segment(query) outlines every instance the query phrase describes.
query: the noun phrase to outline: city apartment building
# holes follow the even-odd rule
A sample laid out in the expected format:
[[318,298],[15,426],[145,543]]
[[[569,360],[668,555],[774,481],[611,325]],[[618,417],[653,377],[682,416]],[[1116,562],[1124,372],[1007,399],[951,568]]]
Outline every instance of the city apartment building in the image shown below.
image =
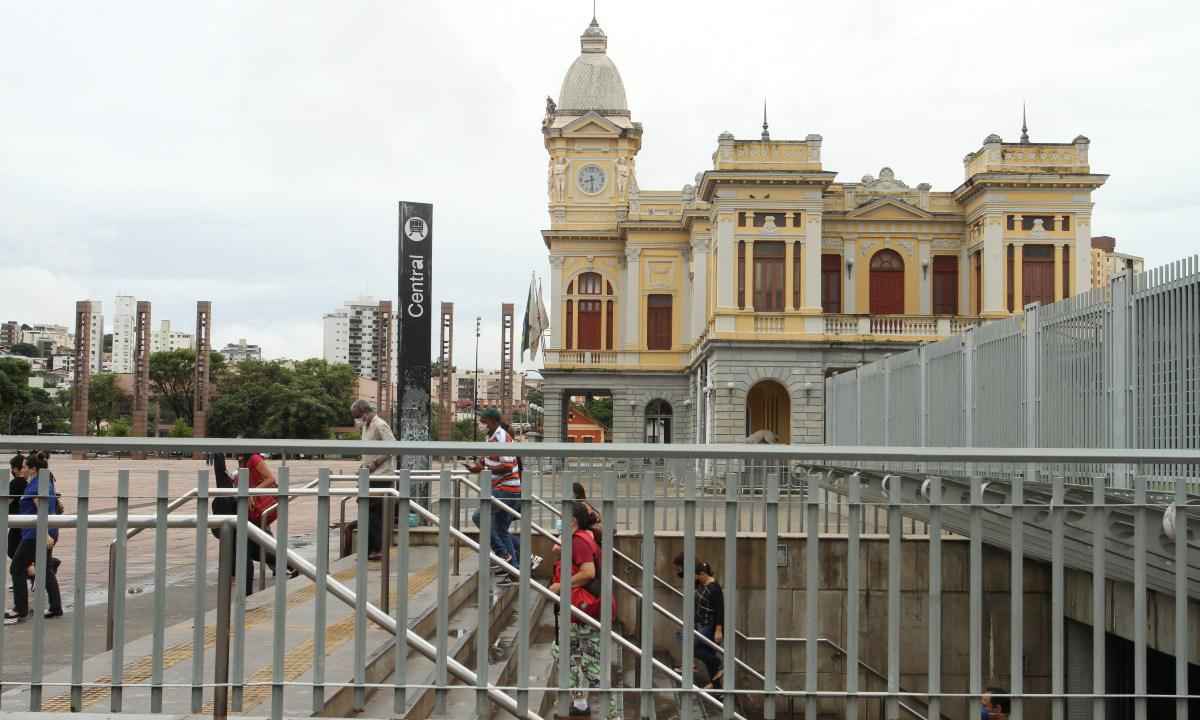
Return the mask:
[[769,430],[783,443],[821,443],[824,439],[824,378],[833,373],[1021,311],[1028,302],[1050,303],[1092,287],[1091,196],[1108,178],[1091,169],[1087,136],[1063,142],[1033,141],[1024,125],[1016,142],[990,133],[963,158],[963,182],[939,191],[887,167],[856,181],[843,181],[822,162],[823,137],[814,133],[791,139],[773,138],[765,116],[760,137],[745,139],[720,132],[709,164],[696,171],[680,169],[681,189],[645,190],[637,183],[636,160],[643,143],[643,126],[634,120],[619,71],[607,53],[607,37],[594,19],[581,37],[581,51],[564,76],[557,103],[548,101],[541,131],[548,158],[549,228],[541,233],[550,261],[551,338],[545,360],[546,441],[564,439],[573,397],[610,396],[614,407],[610,438],[615,441],[737,442],[760,430]]
[[133,374],[134,354],[136,342],[135,332],[136,324],[136,298],[129,296],[117,296],[115,299],[112,329],[111,371],[120,374]]
[[73,339],[69,331],[65,326],[49,324],[40,324],[31,326],[25,325],[18,327],[14,344],[19,343],[31,344],[39,348],[45,354],[50,354],[61,348],[71,349],[73,345]]
[[193,334],[180,331],[172,331],[170,320],[162,320],[158,329],[151,332],[151,344],[152,352],[163,352],[184,349],[194,349],[195,343]]
[[9,348],[21,342],[21,334],[22,336],[21,325],[16,321],[8,321],[0,326],[0,347]]
[[260,361],[262,358],[262,352],[260,346],[253,344],[248,344],[245,338],[241,338],[238,343],[228,343],[220,352],[228,364],[235,364],[246,360]]
[[1107,287],[1113,275],[1129,271],[1140,273],[1144,271],[1144,259],[1140,257],[1116,252],[1116,240],[1111,236],[1099,236],[1091,238],[1091,288]]
[[[372,297],[361,297],[346,303],[343,307],[323,316],[323,357],[327,362],[349,364],[358,376],[378,381],[382,374],[378,365],[381,354],[380,344],[383,340],[380,324],[380,301]],[[393,347],[390,377],[395,378],[397,369],[395,349]],[[391,338],[396,338],[397,323],[394,314],[391,320]]]

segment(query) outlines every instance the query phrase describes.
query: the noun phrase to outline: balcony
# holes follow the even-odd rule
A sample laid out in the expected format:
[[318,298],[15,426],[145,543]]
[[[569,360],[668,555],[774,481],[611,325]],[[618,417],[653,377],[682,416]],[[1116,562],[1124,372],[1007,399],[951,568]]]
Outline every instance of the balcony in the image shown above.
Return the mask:
[[590,350],[565,350],[545,349],[545,366],[560,369],[631,369],[652,370],[657,369],[672,370],[682,368],[686,363],[687,354],[682,352],[660,351],[612,351]]
[[966,316],[888,315],[864,315],[828,314],[823,316],[825,335],[843,338],[848,336],[861,337],[929,338],[941,338],[961,333],[981,322],[978,318]]

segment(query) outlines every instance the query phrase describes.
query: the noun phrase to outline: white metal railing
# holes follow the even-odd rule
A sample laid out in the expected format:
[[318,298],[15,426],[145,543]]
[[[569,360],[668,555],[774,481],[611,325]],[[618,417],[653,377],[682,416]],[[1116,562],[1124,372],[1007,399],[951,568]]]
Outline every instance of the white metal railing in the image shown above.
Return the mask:
[[[778,715],[778,703],[799,702],[810,717],[855,707],[863,717],[876,702],[886,704],[888,718],[927,702],[930,716],[978,717],[977,699],[986,677],[1005,678],[1013,706],[1048,703],[1060,713],[1075,703],[1130,703],[1153,713],[1200,696],[1175,692],[1146,675],[1146,662],[1114,662],[1112,672],[1132,672],[1133,695],[1105,691],[1103,671],[1094,686],[1066,682],[1066,570],[1092,572],[1101,614],[1111,611],[1128,617],[1134,657],[1196,645],[1200,628],[1188,623],[1188,602],[1200,596],[1200,551],[1188,530],[1196,520],[1184,482],[1174,482],[1170,494],[1153,492],[1145,476],[1133,474],[1133,490],[1112,489],[1109,476],[1096,481],[1085,469],[1156,466],[1183,468],[1200,465],[1200,449],[1061,449],[861,447],[529,444],[518,448],[524,461],[557,489],[553,496],[536,498],[532,482],[524,483],[519,515],[521,546],[529,549],[535,532],[548,541],[554,533],[534,523],[534,509],[569,510],[573,482],[594,471],[602,481],[593,498],[604,514],[602,593],[621,601],[623,618],[636,609],[635,638],[609,634],[617,619],[606,602],[600,619],[582,619],[601,630],[601,654],[676,651],[685,671],[677,674],[664,661],[644,662],[632,686],[614,687],[610,664],[602,662],[601,694],[638,693],[647,713],[657,693],[689,693],[730,715]],[[109,591],[125,597],[124,541],[130,527],[154,526],[156,580],[165,576],[168,533],[191,530],[203,541],[213,522],[203,505],[212,495],[235,493],[240,504],[224,566],[242,568],[248,542],[265,542],[317,583],[317,596],[331,593],[354,606],[356,631],[371,621],[391,631],[408,625],[406,602],[390,608],[367,603],[366,538],[360,533],[353,591],[328,576],[328,537],[317,533],[317,563],[307,563],[290,548],[288,521],[293,500],[316,497],[319,527],[327,526],[331,499],[353,495],[363,516],[373,495],[409,503],[409,473],[399,474],[397,489],[372,490],[364,472],[353,489],[332,487],[331,472],[320,471],[316,489],[291,484],[290,469],[280,469],[280,488],[260,491],[197,486],[195,515],[168,512],[167,469],[159,475],[153,515],[130,515],[128,473],[118,479],[116,514],[88,514],[89,473],[57,479],[76,515],[11,517],[0,502],[0,536],[13,524],[76,528],[76,573],[87,576],[87,528],[112,527],[119,539],[118,570]],[[46,624],[35,615],[28,657],[0,637],[0,662],[32,667],[30,682],[14,683],[1,666],[9,708],[27,695],[31,709],[58,706],[46,694],[61,686],[72,709],[87,709],[85,690],[111,689],[110,709],[122,712],[122,701],[149,692],[151,712],[167,712],[162,700],[176,689],[163,675],[163,606],[157,605],[148,684],[123,677],[124,660],[114,653],[112,677],[90,682],[82,674],[86,608],[80,583],[74,625],[80,637],[70,677],[44,675]],[[654,571],[640,573],[640,584],[614,574],[616,560],[654,569],[670,541],[683,549],[685,567],[695,562],[702,541],[727,592],[721,699],[692,689],[693,643],[665,647],[657,632],[670,602],[682,602],[683,612],[669,616],[667,629],[695,630],[693,585],[667,591]],[[401,634],[395,652],[401,661],[410,649],[429,657],[438,668],[433,685],[440,693],[453,692],[453,677],[498,707],[530,719],[541,714],[527,702],[531,691],[546,690],[565,702],[569,683],[562,665],[557,680],[530,678],[531,600],[568,601],[524,573],[515,590],[519,617],[514,645],[522,667],[512,687],[481,684],[489,663],[485,646],[474,668],[452,663],[446,622],[429,641],[414,632]],[[181,452],[248,451],[346,455],[365,452],[448,458],[494,451],[485,443],[370,443],[351,441],[13,437],[15,447]],[[1051,612],[1049,636],[1033,647],[1025,641],[1023,562],[1015,562],[1006,587],[997,576],[989,580],[994,603],[1007,593],[1014,622],[984,632],[984,547],[1046,564]],[[782,525],[783,475],[767,472],[761,495],[727,483],[720,495],[702,495],[699,459],[802,468],[808,485],[801,497],[806,531],[788,534]],[[217,659],[228,653],[229,662],[212,683],[202,674],[181,685],[197,708],[212,693],[227,693],[227,709],[238,710],[238,687],[246,687],[244,591],[235,588],[219,601],[219,623],[233,635],[226,642],[218,630]],[[406,690],[409,681],[368,682],[356,661],[353,678],[331,678],[323,669],[311,683],[289,680],[283,671],[289,633],[286,583],[275,584],[273,606],[271,714],[282,713],[285,692],[311,692],[314,686]],[[454,478],[444,469],[434,510],[410,502],[409,509],[436,524],[439,592],[448,586],[452,542],[478,550],[484,591],[493,561],[485,525],[478,544],[456,525]],[[970,606],[970,622],[955,625],[957,638],[967,638],[965,682],[947,683],[942,662],[942,559],[965,535],[971,551],[949,565]],[[803,679],[780,671],[780,637],[826,638],[844,651],[844,673],[817,685],[820,641],[804,644]],[[929,625],[926,690],[914,691],[899,681],[902,629],[921,620]],[[272,539],[247,524],[245,509],[251,494],[275,495],[279,506],[278,535]],[[822,531],[819,488],[846,497],[849,521],[840,535]],[[905,565],[912,539],[903,537],[905,515],[929,523],[927,565]],[[886,689],[867,691],[859,684],[868,641],[888,658],[877,666]],[[1055,657],[1046,692],[1034,692],[1023,659],[1033,653]],[[783,574],[773,552],[752,560],[755,544],[770,549],[789,542],[805,555],[802,567]],[[864,633],[860,622],[861,575],[884,600],[872,614],[878,633]],[[1011,630],[1011,671],[992,666],[984,676],[984,659],[998,651],[984,639]],[[682,475],[682,493],[664,498],[658,485],[673,480],[647,471],[629,478],[629,468],[671,466]],[[411,530],[401,523],[395,592],[404,597]],[[698,521],[705,506],[718,508],[723,524],[701,541]],[[873,509],[887,516],[882,536],[867,538],[859,521]],[[636,533],[618,535],[613,520],[624,506],[640,515]],[[198,657],[205,655],[204,603],[198,601],[194,626]],[[835,601],[846,626],[822,626],[821,608]],[[662,526],[663,511],[682,516],[677,541]],[[793,629],[787,597],[804,598],[803,619]],[[744,667],[748,641],[765,660],[761,670]],[[1150,604],[1152,592],[1174,601],[1176,617],[1167,625],[1168,604]],[[869,561],[867,541],[886,548],[887,562]],[[762,610],[738,611],[754,591],[761,593]],[[203,542],[197,542],[195,566],[201,578],[207,565]],[[926,612],[901,611],[917,591]],[[1111,653],[1101,625],[1093,654]],[[762,531],[748,532],[747,512],[762,516]],[[900,572],[921,580],[916,591],[902,587]],[[1037,466],[1048,483],[1029,481],[1029,466]],[[1174,661],[1186,678],[1189,657],[1182,652]],[[323,637],[325,617],[318,611],[314,632]],[[561,624],[559,642],[569,642],[569,623]],[[486,483],[477,503],[490,506]],[[843,578],[847,586],[828,587],[829,578]],[[943,528],[961,537],[943,542]],[[830,543],[847,548],[841,561]]]
[[[1194,422],[1200,381],[1200,258],[1192,257],[1145,273],[1113,276],[1110,284],[1047,306],[1028,305],[1022,315],[994,321],[969,332],[846,372],[826,380],[827,436],[835,444],[930,446],[1187,448],[1200,446],[1200,424]],[[1170,466],[1137,469],[1150,475],[1176,473]],[[1119,485],[1129,487],[1129,477],[1113,479]],[[888,318],[872,318],[872,324],[893,322]]]

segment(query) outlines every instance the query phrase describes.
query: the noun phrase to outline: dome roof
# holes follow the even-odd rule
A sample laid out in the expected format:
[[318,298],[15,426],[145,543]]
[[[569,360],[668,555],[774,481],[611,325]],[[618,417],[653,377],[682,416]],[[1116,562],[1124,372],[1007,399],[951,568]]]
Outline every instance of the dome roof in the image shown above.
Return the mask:
[[559,113],[585,112],[594,110],[603,114],[629,115],[624,86],[616,66],[606,54],[607,38],[594,17],[581,38],[581,54],[572,64],[563,80],[557,106]]

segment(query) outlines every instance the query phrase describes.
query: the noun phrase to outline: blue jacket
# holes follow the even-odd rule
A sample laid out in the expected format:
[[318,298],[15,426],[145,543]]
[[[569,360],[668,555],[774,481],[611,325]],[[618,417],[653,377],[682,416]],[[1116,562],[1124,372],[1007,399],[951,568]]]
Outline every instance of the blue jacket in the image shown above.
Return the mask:
[[[30,479],[20,500],[19,508],[22,515],[36,515],[38,511],[35,501],[38,497],[39,492],[38,488],[39,478],[35,477]],[[28,527],[21,530],[21,541],[31,541],[36,540],[36,527]],[[56,502],[56,497],[54,481],[51,476],[47,501],[52,503]],[[58,528],[51,527],[48,534],[57,541],[59,534]],[[50,514],[55,515],[53,503],[50,507]]]

